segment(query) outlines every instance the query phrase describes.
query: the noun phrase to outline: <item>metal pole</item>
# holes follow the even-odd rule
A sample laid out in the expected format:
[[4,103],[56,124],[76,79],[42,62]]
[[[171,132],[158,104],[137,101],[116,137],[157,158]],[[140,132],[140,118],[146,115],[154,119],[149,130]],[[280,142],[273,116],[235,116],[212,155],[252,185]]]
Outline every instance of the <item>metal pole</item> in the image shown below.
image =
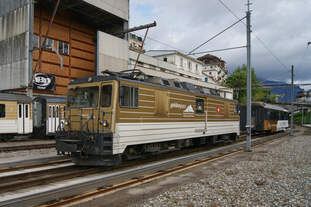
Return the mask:
[[145,33],[145,34],[141,47],[137,56],[137,58],[133,69],[133,73],[135,70],[140,56],[143,51],[145,41],[149,30],[149,29],[148,27]]
[[249,152],[251,151],[251,130],[252,126],[251,119],[251,82],[252,84],[251,79],[251,31],[250,18],[251,14],[250,9],[250,4],[249,0],[248,1],[247,5],[248,9],[246,13],[247,27],[247,108],[246,113],[247,127],[246,125],[247,131],[247,136],[246,147],[246,151]]
[[293,99],[294,87],[293,89],[294,83],[294,67],[292,64],[291,69],[291,113],[290,128],[290,135],[293,136],[293,110],[294,108],[293,103]]
[[29,43],[28,64],[29,62],[28,69],[28,76],[27,87],[26,92],[27,90],[27,96],[31,97],[32,99],[33,95],[32,81],[33,73],[33,39],[34,21],[34,2],[33,0],[29,0],[29,6],[28,4],[29,12],[29,19],[28,17],[29,25],[28,23],[29,29],[29,40],[28,38]]
[[304,124],[304,109],[302,105],[302,127]]

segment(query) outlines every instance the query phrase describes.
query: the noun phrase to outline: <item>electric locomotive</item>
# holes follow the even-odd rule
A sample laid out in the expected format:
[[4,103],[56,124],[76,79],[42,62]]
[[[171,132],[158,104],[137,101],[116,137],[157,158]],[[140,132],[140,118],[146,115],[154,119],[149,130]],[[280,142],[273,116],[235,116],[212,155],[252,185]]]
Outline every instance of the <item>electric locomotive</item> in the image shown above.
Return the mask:
[[96,76],[73,80],[68,87],[66,118],[63,125],[56,135],[56,147],[59,153],[70,154],[73,162],[79,165],[107,166],[120,164],[122,159],[130,159],[144,155],[176,150],[194,145],[199,145],[219,142],[223,140],[236,139],[240,132],[239,121],[239,115],[236,109],[236,101],[223,98],[214,93],[212,94],[210,89],[174,80],[169,80],[157,77],[147,77],[137,70],[133,73],[122,72],[118,73],[106,71],[106,76]]

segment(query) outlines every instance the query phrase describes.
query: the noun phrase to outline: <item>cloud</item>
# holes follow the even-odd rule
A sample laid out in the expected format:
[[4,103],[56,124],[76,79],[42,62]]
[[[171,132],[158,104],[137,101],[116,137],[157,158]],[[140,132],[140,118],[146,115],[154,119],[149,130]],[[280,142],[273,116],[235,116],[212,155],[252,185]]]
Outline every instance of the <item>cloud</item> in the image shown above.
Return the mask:
[[[252,65],[255,69],[257,76],[265,79],[289,81],[290,77],[290,69],[291,65],[297,66],[296,80],[305,82],[311,80],[311,46],[307,49],[307,42],[311,40],[311,12],[311,0],[301,0],[297,1],[289,0],[280,0],[276,1],[266,0],[252,1],[252,14],[251,18],[252,30]],[[194,1],[184,0],[172,0],[168,1],[160,0],[130,0],[130,25],[135,26],[152,22],[157,21],[158,27],[150,29],[149,37],[167,44],[165,45],[149,39],[146,41],[146,49],[173,49],[166,45],[169,45],[183,52],[188,52],[211,37],[238,20],[227,10],[223,6],[218,0],[198,0]],[[246,45],[246,29],[244,24],[240,23],[234,27],[205,45],[196,52]],[[226,61],[229,71],[233,71],[238,66],[246,64],[246,49],[240,49],[231,51],[211,53],[220,57]],[[245,7],[246,0],[221,0],[239,17],[245,16],[246,6]],[[280,60],[278,61],[271,54],[262,44],[260,40],[262,40],[267,48]],[[143,35],[144,31],[139,31],[138,34]]]

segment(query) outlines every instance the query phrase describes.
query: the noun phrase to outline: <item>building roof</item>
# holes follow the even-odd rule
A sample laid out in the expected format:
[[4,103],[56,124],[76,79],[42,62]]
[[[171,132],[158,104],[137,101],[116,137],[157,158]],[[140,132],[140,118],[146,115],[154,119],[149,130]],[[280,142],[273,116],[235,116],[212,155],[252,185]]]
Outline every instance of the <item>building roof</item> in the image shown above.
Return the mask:
[[154,57],[159,57],[169,55],[176,55],[183,56],[183,57],[191,60],[200,64],[203,64],[203,62],[199,60],[187,55],[180,52],[176,50],[150,50],[144,53],[146,54],[146,55]]
[[216,62],[221,63],[225,63],[225,61],[218,57],[210,54],[207,54],[198,58],[197,59],[201,61],[207,60],[212,61],[218,63]]
[[29,97],[25,95],[16,94],[4,93],[0,93],[0,100],[3,101],[15,101],[19,102],[30,103],[32,102],[32,98]]

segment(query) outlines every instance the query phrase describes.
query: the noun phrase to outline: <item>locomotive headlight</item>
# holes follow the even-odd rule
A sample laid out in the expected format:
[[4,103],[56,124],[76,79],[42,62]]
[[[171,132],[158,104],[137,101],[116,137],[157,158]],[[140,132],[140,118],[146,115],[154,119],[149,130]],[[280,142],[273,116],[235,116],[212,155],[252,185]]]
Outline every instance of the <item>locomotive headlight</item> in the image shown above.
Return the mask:
[[68,126],[69,125],[69,121],[66,120],[64,123],[64,125]]
[[102,124],[105,128],[106,126],[107,128],[108,124],[107,120],[103,120]]

